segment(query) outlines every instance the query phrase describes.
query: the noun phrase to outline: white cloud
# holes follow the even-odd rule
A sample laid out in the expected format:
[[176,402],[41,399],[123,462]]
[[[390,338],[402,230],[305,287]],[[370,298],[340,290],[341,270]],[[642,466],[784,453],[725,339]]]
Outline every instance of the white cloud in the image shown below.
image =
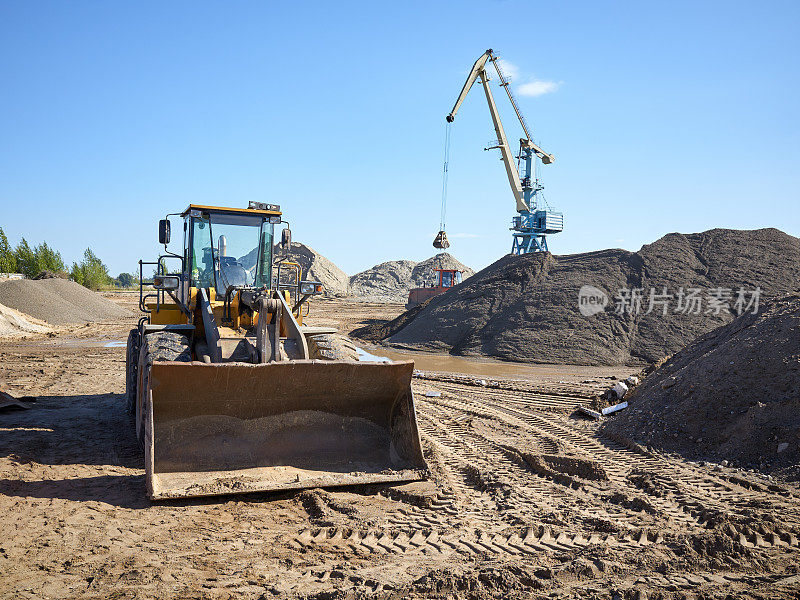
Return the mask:
[[501,70],[506,78],[512,80],[516,79],[519,74],[519,68],[515,65],[503,59],[498,59],[499,67],[500,65]]
[[555,92],[559,87],[561,82],[550,81],[527,77],[520,79],[520,70],[518,66],[503,59],[498,59],[498,63],[504,75],[507,79],[512,81],[519,80],[525,80],[525,82],[515,86],[518,94],[521,96],[532,97],[536,97]]
[[557,82],[534,79],[517,87],[517,91],[520,96],[535,97],[541,96],[550,93],[555,92],[561,84]]

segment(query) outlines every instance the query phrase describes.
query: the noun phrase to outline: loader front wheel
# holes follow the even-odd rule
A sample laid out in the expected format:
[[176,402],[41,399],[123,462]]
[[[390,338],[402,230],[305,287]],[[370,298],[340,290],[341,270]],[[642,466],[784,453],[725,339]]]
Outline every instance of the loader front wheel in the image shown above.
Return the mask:
[[309,352],[309,358],[322,360],[353,361],[359,361],[358,350],[350,339],[345,336],[338,334],[315,334],[306,336],[306,340]]
[[147,334],[141,342],[141,347],[139,355],[136,391],[136,431],[140,444],[144,445],[145,433],[146,403],[149,382],[150,368],[154,362],[165,361],[192,362],[189,337],[181,333],[166,331],[159,331]]
[[131,415],[135,414],[136,398],[136,389],[140,340],[139,328],[133,328],[129,333],[126,348],[126,410]]

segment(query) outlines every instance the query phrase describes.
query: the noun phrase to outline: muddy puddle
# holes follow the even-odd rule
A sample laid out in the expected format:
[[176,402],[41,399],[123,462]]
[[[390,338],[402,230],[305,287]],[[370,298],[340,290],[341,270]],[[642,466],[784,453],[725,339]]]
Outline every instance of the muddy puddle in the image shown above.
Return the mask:
[[400,350],[360,342],[360,360],[414,360],[416,370],[466,374],[490,378],[502,378],[557,381],[563,379],[572,381],[576,378],[601,377],[612,375],[622,377],[629,375],[635,371],[635,367],[599,367],[568,365],[516,363],[484,358],[462,357],[450,355]]

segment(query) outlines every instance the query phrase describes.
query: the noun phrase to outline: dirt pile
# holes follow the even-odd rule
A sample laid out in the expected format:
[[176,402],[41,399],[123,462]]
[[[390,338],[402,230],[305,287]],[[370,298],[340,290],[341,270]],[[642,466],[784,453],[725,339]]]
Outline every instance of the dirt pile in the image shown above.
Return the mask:
[[24,337],[29,334],[38,333],[47,333],[53,329],[45,323],[20,312],[0,304],[0,337]]
[[[322,282],[325,290],[324,296],[341,297],[347,295],[349,283],[347,274],[328,259],[309,246],[298,242],[292,242],[289,259],[301,264],[303,279]],[[258,253],[258,247],[239,259],[240,264],[247,270],[254,269]],[[283,247],[277,243],[273,249],[273,257],[277,260],[284,257]]]
[[[348,275],[332,262],[309,246],[298,242],[292,242],[290,258],[301,265],[304,279],[318,281],[323,284],[326,296],[347,296],[349,283]],[[275,256],[279,256],[282,251],[278,244],[275,248]]]
[[363,300],[382,302],[405,303],[411,288],[435,285],[437,281],[437,274],[434,269],[458,269],[464,271],[464,278],[474,275],[474,271],[447,253],[441,253],[419,263],[407,260],[390,261],[382,263],[355,275],[350,278],[350,290],[351,295]]
[[127,310],[74,282],[59,278],[49,278],[40,280],[9,280],[0,282],[0,303],[34,318],[52,325],[92,322],[97,322],[121,318],[130,315]]
[[646,378],[629,397],[630,408],[605,425],[605,430],[663,450],[679,452],[688,457],[727,461],[741,466],[770,472],[784,470],[792,479],[800,479],[800,316],[800,295],[792,295],[773,300],[757,315],[747,314],[703,336],[675,355]]
[[416,263],[408,260],[398,260],[385,262],[352,276],[350,280],[350,294],[358,299],[380,302],[405,303],[411,286],[412,276]]
[[[696,234],[669,234],[636,252],[617,249],[563,256],[536,254],[503,257],[456,288],[432,299],[413,316],[405,314],[389,324],[378,324],[353,332],[359,337],[385,340],[392,345],[532,362],[617,365],[657,361],[679,350],[698,336],[731,321],[737,313],[755,308],[753,302],[800,289],[800,240],[773,228],[750,231],[716,229]],[[599,299],[594,305],[586,303],[589,296]],[[579,306],[579,293],[583,289],[584,304]]]
[[470,268],[459,261],[448,253],[444,252],[435,255],[415,265],[411,275],[412,283],[412,287],[419,287],[435,285],[437,282],[437,274],[434,269],[456,269],[464,271],[463,278],[465,279],[475,274],[475,271]]

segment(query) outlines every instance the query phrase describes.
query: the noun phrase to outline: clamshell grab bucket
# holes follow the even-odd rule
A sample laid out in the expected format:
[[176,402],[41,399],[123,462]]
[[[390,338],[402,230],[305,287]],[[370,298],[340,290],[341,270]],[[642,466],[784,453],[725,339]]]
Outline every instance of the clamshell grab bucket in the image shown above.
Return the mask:
[[440,230],[436,236],[433,242],[433,246],[438,249],[446,249],[450,247],[450,243],[449,242],[445,230]]
[[423,479],[429,474],[419,440],[411,384],[413,361],[388,363],[300,360],[262,364],[179,362],[154,362],[152,368],[145,410],[145,443],[147,488],[151,499],[162,499],[387,482],[402,482]]

